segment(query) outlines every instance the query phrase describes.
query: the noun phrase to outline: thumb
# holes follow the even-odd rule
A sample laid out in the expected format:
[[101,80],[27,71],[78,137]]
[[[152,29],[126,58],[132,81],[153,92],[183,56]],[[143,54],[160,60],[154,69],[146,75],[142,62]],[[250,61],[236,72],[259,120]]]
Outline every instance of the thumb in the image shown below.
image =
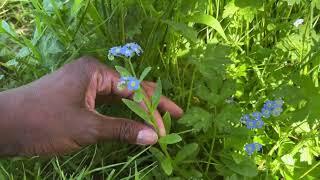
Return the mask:
[[127,142],[131,144],[148,145],[154,144],[157,142],[158,138],[157,134],[153,129],[146,125],[142,123],[127,119],[123,118],[120,118],[105,116],[99,114],[95,114],[96,118],[94,119],[98,120],[98,125],[97,130],[98,140],[102,141],[103,140],[114,140],[123,142]]

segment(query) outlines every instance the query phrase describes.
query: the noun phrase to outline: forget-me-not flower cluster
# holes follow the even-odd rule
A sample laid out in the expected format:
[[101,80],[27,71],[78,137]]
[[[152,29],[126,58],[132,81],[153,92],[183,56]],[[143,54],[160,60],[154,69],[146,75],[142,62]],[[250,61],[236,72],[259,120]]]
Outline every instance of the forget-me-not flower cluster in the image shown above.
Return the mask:
[[258,143],[250,143],[252,144],[247,144],[245,145],[245,149],[248,154],[248,155],[252,155],[255,151],[260,151],[262,147],[262,145]]
[[113,59],[115,57],[123,57],[130,58],[134,56],[135,54],[139,56],[143,53],[143,51],[141,47],[136,43],[128,43],[123,46],[116,46],[109,49],[108,54],[109,59]]
[[[264,104],[262,110],[261,108],[261,112],[254,112],[250,114],[246,114],[241,118],[241,122],[245,123],[247,128],[249,129],[262,128],[264,124],[264,120],[263,122],[262,118],[270,118],[271,116],[276,117],[280,115],[283,110],[282,105],[283,107],[283,103],[284,103],[282,99],[276,99],[278,100],[270,101],[272,100],[267,100]],[[262,147],[262,145],[258,143],[251,143],[253,144],[249,144],[245,145],[245,149],[248,154],[248,155],[252,155],[252,154],[255,150],[260,151],[260,150]]]
[[140,81],[134,77],[121,77],[119,82],[118,85],[118,89],[124,89],[122,88],[126,87],[129,89],[127,90],[133,91],[138,90],[140,86]]

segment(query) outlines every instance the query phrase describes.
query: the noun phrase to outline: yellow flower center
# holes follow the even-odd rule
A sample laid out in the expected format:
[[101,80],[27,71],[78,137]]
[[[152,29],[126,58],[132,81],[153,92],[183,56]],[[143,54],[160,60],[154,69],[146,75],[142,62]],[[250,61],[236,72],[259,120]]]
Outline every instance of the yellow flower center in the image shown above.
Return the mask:
[[136,82],[132,81],[131,84],[132,87],[136,86]]

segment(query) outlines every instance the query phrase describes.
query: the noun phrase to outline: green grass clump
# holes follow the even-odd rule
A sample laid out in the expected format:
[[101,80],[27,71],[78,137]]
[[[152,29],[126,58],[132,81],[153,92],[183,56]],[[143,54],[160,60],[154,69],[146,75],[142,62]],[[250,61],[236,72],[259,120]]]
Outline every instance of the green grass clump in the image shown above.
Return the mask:
[[[21,158],[1,159],[0,164],[0,179],[90,179],[94,178],[113,179],[170,179],[206,179],[320,179],[320,144],[319,140],[320,118],[320,90],[319,86],[320,58],[320,4],[318,0],[167,0],[160,1],[148,0],[24,0],[5,0],[0,3],[0,81],[2,91],[30,82],[56,69],[82,55],[93,55],[109,66],[122,65],[117,61],[107,61],[107,50],[112,47],[134,41],[139,43],[144,50],[143,54],[132,66],[139,75],[147,67],[153,67],[147,79],[155,81],[160,77],[164,94],[170,97],[185,109],[186,115],[179,121],[172,121],[171,132],[182,136],[182,141],[166,147],[171,160],[163,160],[158,146],[150,147],[139,147],[125,144],[111,143],[93,145],[71,155],[52,158]],[[249,130],[240,120],[244,114],[260,111],[266,100],[284,99],[283,111],[280,116],[264,119],[265,125],[260,129]],[[122,116],[129,111],[120,104],[122,108],[101,106],[98,110],[103,113]],[[255,142],[262,144],[262,150],[250,156],[244,150],[245,144]],[[304,23],[297,27],[292,24],[299,18],[304,19]]]

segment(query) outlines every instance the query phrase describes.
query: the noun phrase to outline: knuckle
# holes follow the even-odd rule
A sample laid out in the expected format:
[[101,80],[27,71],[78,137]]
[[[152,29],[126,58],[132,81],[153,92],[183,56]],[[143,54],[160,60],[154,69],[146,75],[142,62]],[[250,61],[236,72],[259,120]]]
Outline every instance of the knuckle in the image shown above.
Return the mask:
[[125,121],[123,121],[120,125],[118,135],[118,139],[122,142],[126,141],[130,141],[133,136],[134,136],[135,128],[133,124],[129,122]]

